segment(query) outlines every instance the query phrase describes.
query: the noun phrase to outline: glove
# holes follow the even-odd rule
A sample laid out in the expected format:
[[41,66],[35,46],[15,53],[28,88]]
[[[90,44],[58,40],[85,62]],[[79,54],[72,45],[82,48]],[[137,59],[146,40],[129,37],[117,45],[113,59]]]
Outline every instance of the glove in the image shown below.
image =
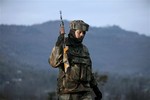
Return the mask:
[[96,85],[95,87],[94,85],[93,90],[95,94],[96,95],[95,100],[101,100],[102,98],[102,94],[98,87]]
[[97,97],[95,97],[95,100],[101,100],[101,98]]
[[57,40],[56,45],[57,46],[62,46],[64,42],[64,35],[62,34],[60,34]]

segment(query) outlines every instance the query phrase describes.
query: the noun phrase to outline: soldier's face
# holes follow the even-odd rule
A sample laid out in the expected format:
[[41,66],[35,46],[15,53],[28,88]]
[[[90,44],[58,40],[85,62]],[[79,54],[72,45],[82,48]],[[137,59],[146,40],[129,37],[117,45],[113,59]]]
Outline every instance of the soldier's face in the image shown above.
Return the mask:
[[85,32],[80,30],[76,30],[75,33],[75,38],[79,39],[83,39],[85,35]]

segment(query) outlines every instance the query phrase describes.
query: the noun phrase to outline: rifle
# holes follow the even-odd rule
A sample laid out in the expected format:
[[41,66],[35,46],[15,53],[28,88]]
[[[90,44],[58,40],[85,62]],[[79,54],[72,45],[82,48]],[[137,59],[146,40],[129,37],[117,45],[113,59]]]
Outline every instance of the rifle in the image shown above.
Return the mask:
[[[63,43],[64,41],[63,46],[63,56],[64,70],[66,74],[68,68],[70,67],[67,54],[68,48],[68,46],[66,46],[66,39],[65,41],[66,37],[65,33],[64,34],[63,33],[64,37]],[[60,10],[60,18],[61,22],[60,27],[63,28],[64,28],[64,23],[62,19],[62,12]]]

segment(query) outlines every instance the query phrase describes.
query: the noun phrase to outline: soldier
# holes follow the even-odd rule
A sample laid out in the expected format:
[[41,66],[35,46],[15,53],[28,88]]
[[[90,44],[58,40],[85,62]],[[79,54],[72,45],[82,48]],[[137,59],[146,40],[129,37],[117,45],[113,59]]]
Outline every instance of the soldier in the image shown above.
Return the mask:
[[[64,27],[61,27],[60,30],[60,34],[56,43],[51,53],[49,60],[50,65],[55,68],[57,68],[59,69],[59,73],[57,81],[58,81],[58,90],[57,88],[58,95],[58,99],[61,100],[92,100],[91,90],[93,90],[96,96],[95,100],[101,100],[102,96],[102,94],[98,87],[97,88],[97,83],[93,75],[92,70],[92,64],[89,53],[87,48],[82,42],[86,33],[87,30],[88,32],[89,25],[83,21],[81,20],[75,20],[70,23],[70,31],[67,38],[64,38],[65,30],[64,32]],[[69,64],[69,66],[65,69],[63,57],[64,55],[64,42],[66,47],[68,48],[65,50],[67,55],[67,60]]]

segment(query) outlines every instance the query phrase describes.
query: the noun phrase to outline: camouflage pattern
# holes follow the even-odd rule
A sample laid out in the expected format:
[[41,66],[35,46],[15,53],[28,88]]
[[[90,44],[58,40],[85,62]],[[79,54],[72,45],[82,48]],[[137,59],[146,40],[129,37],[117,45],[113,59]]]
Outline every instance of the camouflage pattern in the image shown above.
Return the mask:
[[81,20],[73,20],[75,21],[71,21],[70,25],[70,29],[77,29],[83,31],[88,31],[89,25],[83,21]]
[[88,49],[87,48],[86,46],[82,44],[82,41],[84,37],[85,36],[81,35],[81,37],[77,37],[75,33],[76,33],[76,30],[84,31],[81,33],[84,34],[88,31],[89,25],[83,21],[81,20],[75,20],[70,23],[70,31],[67,38],[65,35],[60,33],[60,34],[56,43],[56,44],[53,49],[49,58],[49,62],[52,67],[60,69],[59,70],[59,72],[57,82],[58,80],[57,85],[58,99],[61,100],[92,100],[91,91],[92,90],[93,90],[97,97],[102,97],[100,92],[97,86],[97,83],[93,75],[92,70],[92,64]]
[[58,100],[92,100],[92,97],[90,92],[81,92],[83,93],[70,94],[62,94],[58,96]]
[[[86,92],[86,91],[89,92],[91,91],[91,87],[92,87],[98,84],[97,83],[94,78],[92,72],[92,67],[91,69],[92,64],[88,50],[86,46],[82,45],[83,46],[74,47],[70,46],[68,51],[67,52],[68,58],[70,65],[70,66],[66,73],[64,71],[63,63],[62,61],[63,51],[62,47],[59,47],[55,46],[52,51],[49,62],[53,68],[59,68],[58,83],[58,93],[61,94],[71,93]],[[67,100],[66,98],[65,100]],[[88,98],[87,100],[89,100]]]
[[54,46],[56,47],[53,47],[49,60],[49,64],[50,63],[52,67],[56,68],[60,66],[61,63],[63,63],[63,58],[62,60],[63,55],[62,50],[63,50],[62,46],[58,47],[59,46]]

